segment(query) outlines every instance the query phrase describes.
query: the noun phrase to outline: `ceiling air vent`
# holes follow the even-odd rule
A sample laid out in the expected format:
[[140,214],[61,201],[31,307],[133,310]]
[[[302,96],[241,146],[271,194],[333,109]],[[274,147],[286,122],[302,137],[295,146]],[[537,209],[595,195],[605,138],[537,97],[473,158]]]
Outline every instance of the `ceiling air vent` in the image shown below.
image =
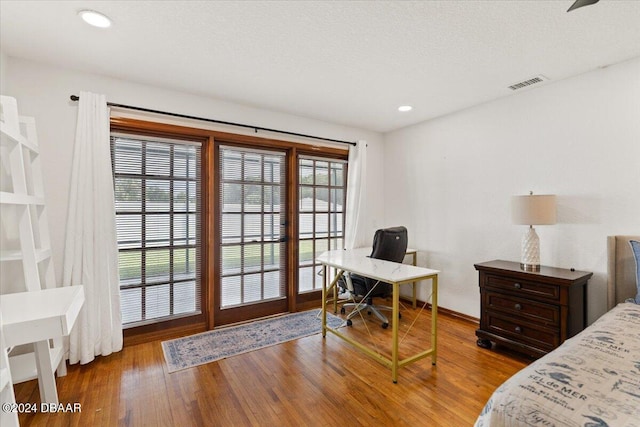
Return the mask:
[[542,75],[539,75],[524,81],[508,86],[510,90],[518,90],[536,84],[540,83],[549,79]]

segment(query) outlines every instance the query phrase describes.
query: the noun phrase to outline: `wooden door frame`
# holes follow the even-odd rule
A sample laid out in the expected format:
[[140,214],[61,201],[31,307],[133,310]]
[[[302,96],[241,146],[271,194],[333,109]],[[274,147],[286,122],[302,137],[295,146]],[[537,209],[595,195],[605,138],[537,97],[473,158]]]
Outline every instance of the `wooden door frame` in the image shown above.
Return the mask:
[[[197,141],[202,142],[201,159],[202,209],[201,213],[202,221],[202,235],[207,236],[211,231],[210,222],[211,213],[207,208],[210,196],[210,184],[207,171],[211,158],[210,153],[212,142],[210,135],[202,130],[186,127],[126,118],[112,117],[110,121],[110,132],[119,132],[136,136],[144,136],[166,138],[178,140]],[[210,280],[211,272],[207,266],[212,265],[209,261],[211,256],[211,245],[203,238],[201,248],[201,293],[200,298],[201,314],[192,315],[123,329],[124,345],[133,345],[158,339],[166,339],[191,333],[203,332],[208,329],[208,310],[209,290],[207,284]]]
[[[297,172],[298,164],[298,156],[308,156],[312,157],[348,161],[348,150],[326,151],[321,152],[317,150],[306,147],[296,148],[295,157],[292,158],[292,166]],[[296,270],[292,269],[296,286],[293,287],[294,297],[293,305],[297,310],[301,310],[316,307],[321,298],[321,290],[317,290],[306,292],[302,294],[298,293],[298,278],[296,275]],[[295,182],[294,195],[296,203],[295,210],[293,214],[297,219],[299,216],[299,205],[298,194],[299,174],[295,173]],[[296,268],[299,264],[298,251],[298,246],[296,244],[294,264]],[[295,235],[297,239],[299,229],[299,223],[296,218],[295,225]],[[348,165],[344,172],[348,171]],[[347,173],[343,179],[347,179]]]
[[215,255],[212,261],[218,269],[211,282],[212,305],[209,310],[213,315],[213,327],[246,321],[257,318],[264,317],[290,311],[289,296],[289,276],[291,268],[290,260],[291,242],[289,231],[290,218],[289,213],[289,206],[287,205],[285,215],[285,231],[287,239],[285,250],[284,268],[281,274],[285,275],[285,279],[287,286],[285,290],[285,298],[281,300],[257,302],[230,309],[227,313],[234,311],[229,315],[223,315],[219,302],[215,297],[220,297],[221,289],[221,255],[222,237],[220,233],[222,214],[220,187],[220,181],[216,178],[220,176],[220,146],[251,150],[252,149],[266,151],[279,152],[284,154],[285,180],[285,204],[290,204],[287,185],[290,172],[288,159],[290,155],[291,147],[278,147],[274,145],[256,145],[256,143],[238,141],[236,138],[232,139],[217,137],[214,141],[214,177],[215,187],[212,194],[214,216],[213,222],[214,226],[213,239],[215,247]]

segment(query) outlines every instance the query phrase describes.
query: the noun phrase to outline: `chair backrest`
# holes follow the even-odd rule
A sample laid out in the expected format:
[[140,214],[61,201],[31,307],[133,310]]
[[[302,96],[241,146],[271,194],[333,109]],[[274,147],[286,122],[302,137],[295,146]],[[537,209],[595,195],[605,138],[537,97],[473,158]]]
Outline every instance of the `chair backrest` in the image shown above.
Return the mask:
[[395,262],[401,263],[405,257],[408,241],[408,236],[407,229],[403,226],[400,226],[377,230],[374,236],[372,252],[370,256],[372,258]]

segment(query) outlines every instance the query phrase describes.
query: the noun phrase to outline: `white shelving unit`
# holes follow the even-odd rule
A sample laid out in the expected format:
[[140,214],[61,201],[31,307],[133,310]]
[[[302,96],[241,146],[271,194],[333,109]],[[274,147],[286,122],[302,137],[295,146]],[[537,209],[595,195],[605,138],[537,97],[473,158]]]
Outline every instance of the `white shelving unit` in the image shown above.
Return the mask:
[[0,203],[2,207],[3,229],[8,229],[13,226],[18,231],[18,246],[8,248],[3,245],[0,255],[0,262],[21,261],[24,278],[24,291],[30,291],[55,287],[55,276],[51,259],[51,248],[49,235],[40,159],[34,118],[18,116],[17,101],[12,97],[0,96],[0,105],[2,109],[2,117],[0,121],[0,132],[2,155],[9,160],[2,177],[8,176],[0,194]]
[[[3,179],[0,190],[0,202],[3,237],[0,242],[0,263],[3,269],[22,272],[3,283],[4,288],[12,285],[11,289],[3,288],[0,297],[4,319],[4,334],[6,344],[10,347],[18,346],[9,353],[9,362],[13,384],[38,378],[41,400],[48,403],[58,403],[54,372],[61,376],[67,375],[61,336],[67,335],[84,300],[82,289],[72,294],[60,293],[58,306],[54,318],[44,315],[41,308],[34,312],[38,298],[50,298],[60,288],[56,288],[41,169],[41,162],[34,118],[19,116],[16,99],[0,95],[2,114],[0,121],[0,148],[2,156],[0,175]],[[34,328],[41,328],[50,321],[55,321],[56,315],[67,324],[48,334],[32,333]],[[16,298],[19,293],[26,294]]]

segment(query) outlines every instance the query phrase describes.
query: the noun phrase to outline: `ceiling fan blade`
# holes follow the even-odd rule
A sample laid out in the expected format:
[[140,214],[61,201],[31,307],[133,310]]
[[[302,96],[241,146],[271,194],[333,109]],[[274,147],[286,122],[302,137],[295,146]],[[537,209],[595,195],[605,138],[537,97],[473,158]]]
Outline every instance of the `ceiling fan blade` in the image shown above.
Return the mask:
[[576,0],[573,4],[567,11],[568,12],[575,9],[585,6],[591,5],[596,3],[600,0]]

